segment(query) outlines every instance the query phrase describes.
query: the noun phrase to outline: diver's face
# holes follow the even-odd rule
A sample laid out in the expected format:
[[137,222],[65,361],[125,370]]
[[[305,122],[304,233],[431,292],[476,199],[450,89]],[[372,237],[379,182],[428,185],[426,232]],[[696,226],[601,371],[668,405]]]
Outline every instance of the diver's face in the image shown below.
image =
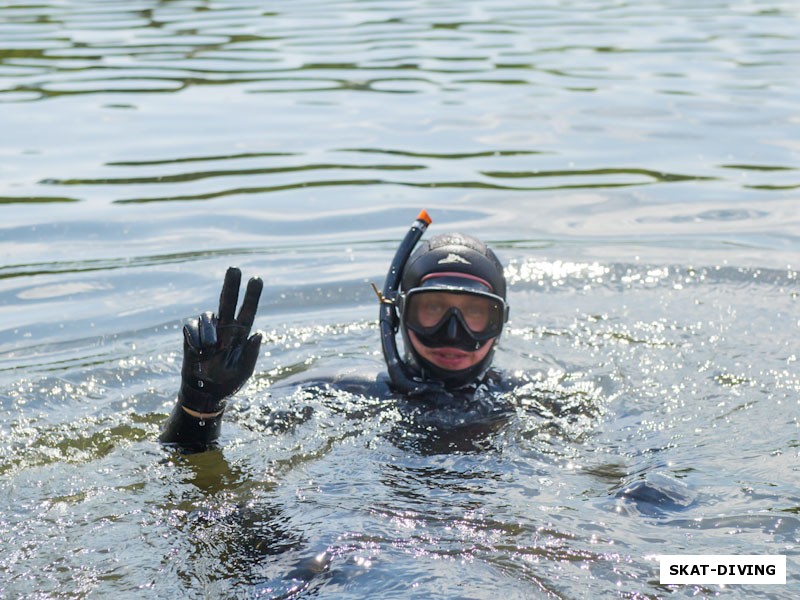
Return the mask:
[[423,345],[419,339],[413,331],[408,330],[408,337],[415,351],[423,358],[434,365],[442,369],[453,371],[460,371],[474,366],[484,359],[491,350],[496,338],[489,339],[483,346],[473,351],[466,351],[458,348],[442,347],[433,348]]

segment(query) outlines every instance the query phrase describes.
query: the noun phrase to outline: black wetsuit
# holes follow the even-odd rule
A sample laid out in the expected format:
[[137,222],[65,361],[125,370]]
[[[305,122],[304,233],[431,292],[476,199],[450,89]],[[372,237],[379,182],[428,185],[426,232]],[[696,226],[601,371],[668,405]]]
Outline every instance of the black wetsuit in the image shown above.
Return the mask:
[[[395,391],[388,376],[382,372],[371,377],[335,376],[297,382],[286,382],[275,388],[288,391],[298,385],[308,391],[324,394],[334,391],[341,391],[362,397],[377,398],[396,405],[415,415],[415,420],[419,425],[449,428],[463,426],[490,426],[507,419],[511,406],[506,395],[524,383],[506,376],[492,368],[480,380],[454,390],[430,393],[417,396],[408,396]],[[220,436],[223,414],[203,419],[187,414],[178,401],[159,439],[163,443],[194,451],[202,450],[213,445]]]

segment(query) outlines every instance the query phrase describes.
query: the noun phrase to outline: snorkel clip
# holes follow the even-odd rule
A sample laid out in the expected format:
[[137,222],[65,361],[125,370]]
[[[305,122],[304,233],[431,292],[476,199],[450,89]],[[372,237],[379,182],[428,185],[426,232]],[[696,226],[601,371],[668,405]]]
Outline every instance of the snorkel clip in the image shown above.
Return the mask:
[[386,298],[383,294],[372,281],[370,284],[373,290],[378,298],[380,304],[386,304],[395,305],[395,301],[392,299]]

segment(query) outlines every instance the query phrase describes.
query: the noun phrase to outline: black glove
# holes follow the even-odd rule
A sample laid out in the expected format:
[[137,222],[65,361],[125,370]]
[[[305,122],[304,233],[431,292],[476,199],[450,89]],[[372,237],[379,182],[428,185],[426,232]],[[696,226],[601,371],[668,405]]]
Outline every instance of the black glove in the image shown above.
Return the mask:
[[179,393],[179,400],[182,406],[203,414],[216,413],[224,410],[226,398],[236,392],[253,373],[261,344],[261,334],[256,334],[248,338],[255,316],[263,285],[262,280],[256,277],[249,280],[243,302],[238,316],[234,318],[241,280],[241,271],[232,266],[226,273],[220,299],[218,316],[208,311],[184,326],[184,355],[182,369],[182,381]]

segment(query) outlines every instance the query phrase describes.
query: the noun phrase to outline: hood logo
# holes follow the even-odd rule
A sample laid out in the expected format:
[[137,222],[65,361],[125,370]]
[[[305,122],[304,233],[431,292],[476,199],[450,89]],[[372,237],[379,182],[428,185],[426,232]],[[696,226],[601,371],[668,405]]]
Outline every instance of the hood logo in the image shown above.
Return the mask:
[[455,254],[451,253],[446,257],[438,260],[438,264],[449,264],[458,263],[470,265],[471,263],[467,260]]

